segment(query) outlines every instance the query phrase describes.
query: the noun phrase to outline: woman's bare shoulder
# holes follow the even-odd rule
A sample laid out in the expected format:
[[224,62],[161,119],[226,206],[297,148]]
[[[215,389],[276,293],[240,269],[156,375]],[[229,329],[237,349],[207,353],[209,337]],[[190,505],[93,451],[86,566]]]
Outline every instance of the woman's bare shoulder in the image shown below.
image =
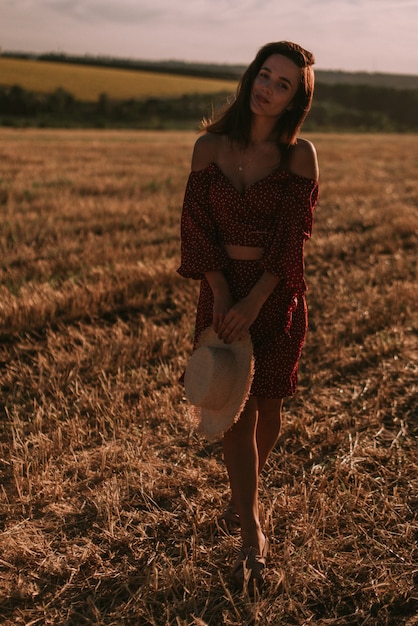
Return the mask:
[[191,168],[193,170],[199,170],[204,169],[212,162],[217,162],[223,136],[209,133],[205,133],[198,138],[194,146]]
[[291,149],[291,154],[289,164],[289,168],[292,173],[311,179],[316,180],[319,178],[319,169],[317,155],[315,147],[312,142],[305,139],[299,138],[296,144],[293,145]]

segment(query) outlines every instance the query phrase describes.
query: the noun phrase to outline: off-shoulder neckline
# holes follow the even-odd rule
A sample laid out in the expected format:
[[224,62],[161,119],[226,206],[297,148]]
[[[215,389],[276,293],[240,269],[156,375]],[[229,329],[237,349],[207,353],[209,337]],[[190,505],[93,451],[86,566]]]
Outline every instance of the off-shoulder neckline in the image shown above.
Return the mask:
[[267,175],[258,179],[246,187],[242,192],[237,189],[229,178],[215,161],[211,161],[206,167],[198,170],[191,170],[195,174],[204,173],[211,169],[214,169],[219,172],[224,179],[238,195],[243,196],[251,189],[255,186],[267,180],[275,175],[280,174],[290,178],[294,178],[314,184],[318,183],[317,180],[294,173],[279,166],[275,168]]

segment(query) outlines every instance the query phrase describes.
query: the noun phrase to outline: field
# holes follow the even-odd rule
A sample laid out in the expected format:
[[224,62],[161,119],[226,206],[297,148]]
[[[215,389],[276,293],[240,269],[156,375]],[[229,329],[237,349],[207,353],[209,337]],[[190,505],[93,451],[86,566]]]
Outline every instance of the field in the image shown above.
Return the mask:
[[260,500],[271,547],[267,586],[254,600],[232,588],[229,573],[239,538],[222,534],[215,520],[229,498],[220,444],[209,444],[197,436],[185,414],[185,400],[177,381],[190,353],[197,285],[176,275],[179,258],[179,219],[194,133],[153,133],[126,131],[17,131],[0,129],[0,325],[1,451],[0,622],[5,625],[69,625],[96,624],[113,626],[324,625],[410,626],[418,624],[417,291],[418,138],[411,135],[313,135],[321,164],[321,194],[312,240],[307,244],[306,255],[310,327],[302,360],[298,394],[285,402],[283,432],[261,481]]
[[227,92],[234,93],[236,86],[236,82],[232,81],[182,76],[144,71],[118,69],[22,59],[0,58],[0,85],[9,86],[18,85],[26,90],[38,93],[51,93],[58,88],[62,88],[73,95],[76,99],[87,102],[96,101],[100,95],[106,93],[110,99],[122,100],[132,98],[138,99],[151,97],[172,96],[179,96],[186,94]]

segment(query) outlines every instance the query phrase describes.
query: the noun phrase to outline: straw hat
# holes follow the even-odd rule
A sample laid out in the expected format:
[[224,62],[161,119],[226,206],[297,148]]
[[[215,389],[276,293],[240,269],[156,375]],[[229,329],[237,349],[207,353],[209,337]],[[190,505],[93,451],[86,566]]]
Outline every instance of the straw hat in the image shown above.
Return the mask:
[[212,328],[208,328],[202,334],[197,347],[190,359],[185,372],[184,383],[186,396],[191,405],[190,410],[191,415],[197,423],[199,432],[210,441],[216,441],[238,420],[248,398],[252,382],[254,370],[254,364],[252,344],[249,335],[246,339],[227,344],[220,340]]

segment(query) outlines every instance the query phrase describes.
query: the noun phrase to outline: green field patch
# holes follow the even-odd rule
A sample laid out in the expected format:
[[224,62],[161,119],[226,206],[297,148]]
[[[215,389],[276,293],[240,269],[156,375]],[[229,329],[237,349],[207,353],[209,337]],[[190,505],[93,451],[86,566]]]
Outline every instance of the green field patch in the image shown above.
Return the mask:
[[50,62],[24,59],[0,58],[0,85],[7,86],[17,85],[26,90],[41,93],[50,93],[60,88],[72,94],[76,99],[87,102],[93,102],[102,94],[106,94],[110,99],[123,100],[131,98],[139,99],[153,97],[171,97],[186,94],[201,93],[234,92],[236,87],[236,81],[205,78],[201,78],[135,70],[116,69],[103,67],[82,66],[74,64]]

